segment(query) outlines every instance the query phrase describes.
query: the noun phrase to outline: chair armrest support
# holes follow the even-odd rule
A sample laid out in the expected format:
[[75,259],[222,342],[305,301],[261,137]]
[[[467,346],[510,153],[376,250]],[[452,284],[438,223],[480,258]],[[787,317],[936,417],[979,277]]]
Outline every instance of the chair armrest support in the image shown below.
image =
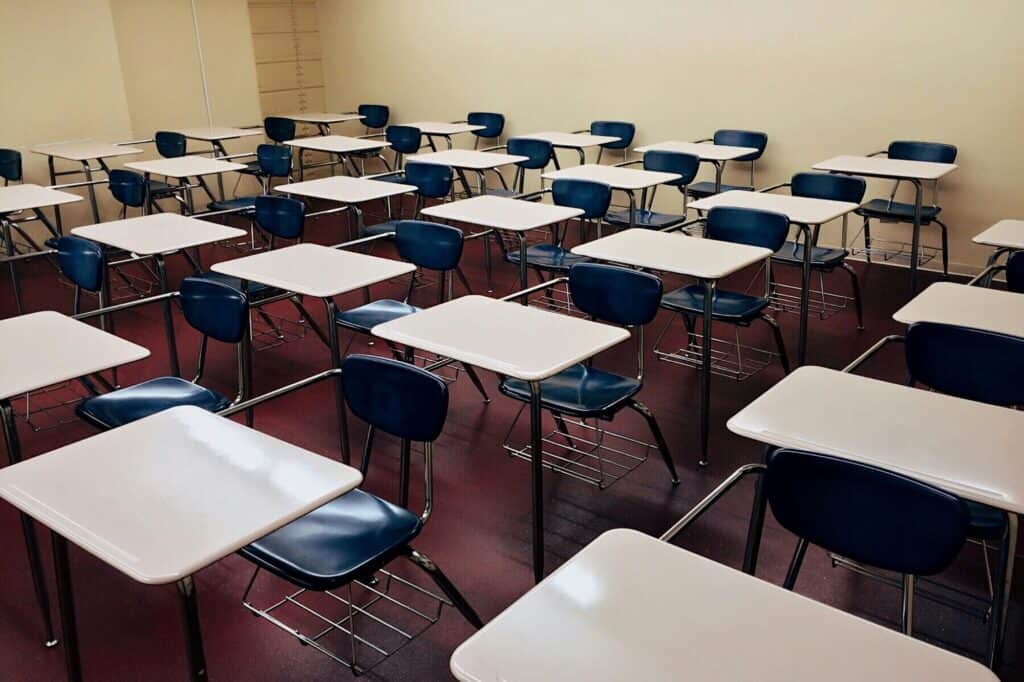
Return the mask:
[[901,343],[905,341],[905,337],[901,335],[889,335],[881,339],[870,348],[848,365],[843,368],[842,372],[847,373],[853,373],[885,346],[891,343],[899,342]]
[[661,535],[659,539],[665,542],[670,542],[683,530],[691,524],[713,505],[741,479],[750,474],[763,474],[766,470],[766,466],[761,463],[752,463],[741,466],[737,469],[711,492]]

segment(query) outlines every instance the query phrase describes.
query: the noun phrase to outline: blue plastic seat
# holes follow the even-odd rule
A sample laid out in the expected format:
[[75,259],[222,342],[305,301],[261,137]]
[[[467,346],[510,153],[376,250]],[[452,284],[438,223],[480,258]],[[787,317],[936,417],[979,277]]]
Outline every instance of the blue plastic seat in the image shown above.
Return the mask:
[[420,311],[421,308],[400,301],[389,299],[382,299],[349,310],[339,311],[336,315],[336,323],[346,328],[365,333],[369,333],[374,326]]
[[525,190],[525,179],[527,170],[543,170],[550,162],[554,153],[553,146],[549,141],[529,138],[514,137],[507,140],[506,150],[509,155],[522,156],[528,157],[524,160],[515,163],[516,169],[511,185],[511,189],[503,188],[488,188],[487,193],[492,195],[514,197],[523,194]]
[[157,151],[164,158],[178,158],[186,155],[187,151],[187,139],[181,133],[168,131],[157,131],[154,136],[154,140]]
[[214,412],[227,408],[232,401],[216,392],[178,377],[161,377],[86,399],[77,410],[78,415],[99,428],[112,429],[175,406],[190,405]]
[[1005,273],[1008,290],[1017,293],[1024,293],[1024,252],[1018,251],[1011,254],[1007,260]]
[[[865,203],[856,211],[860,215],[882,219],[897,219],[901,222],[912,221],[914,216],[914,205],[910,203],[897,202],[882,198],[876,198]],[[942,207],[922,205],[921,215],[922,225],[928,224],[939,215]]]
[[[653,211],[654,192],[650,192],[650,203],[646,206],[638,206],[635,212],[635,226],[651,229],[662,229],[685,222],[687,218],[687,188],[699,172],[700,161],[698,157],[685,153],[655,150],[645,153],[642,161],[644,170],[679,174],[680,178],[663,184],[676,188],[683,196],[683,214],[662,213]],[[628,210],[607,213],[605,219],[608,223],[624,226],[630,226],[630,214]],[[645,192],[641,197],[647,197],[649,193]]]
[[480,125],[485,127],[480,130],[476,130],[472,131],[475,137],[474,148],[476,148],[480,139],[485,139],[500,138],[504,130],[505,122],[504,114],[491,112],[472,112],[467,115],[467,123],[471,125]]
[[[560,413],[589,417],[599,416],[616,411],[641,390],[643,384],[636,379],[577,364],[541,382],[542,405],[547,409]],[[502,392],[524,402],[530,401],[530,390],[528,382],[510,378],[501,384]]]
[[387,125],[390,114],[389,106],[376,104],[360,104],[357,108],[357,113],[363,116],[362,123],[368,131],[383,128]]
[[[734,190],[753,190],[753,178],[755,162],[762,156],[766,148],[768,140],[767,136],[764,132],[729,129],[722,129],[716,131],[711,141],[715,144],[720,145],[754,148],[758,151],[734,159],[734,161],[749,162],[750,166],[750,183],[745,185],[722,184],[718,192],[724,192]],[[703,181],[689,186],[687,191],[691,197],[700,198],[716,194],[715,182]]]
[[[112,195],[122,206],[120,213],[121,218],[126,217],[128,208],[142,208],[145,201],[147,182],[142,174],[122,169],[110,170],[108,177],[108,187]],[[162,198],[177,192],[178,188],[163,182],[150,179],[148,183],[151,199]]]
[[12,149],[0,149],[0,178],[3,178],[5,186],[12,182],[20,182],[22,179],[22,157],[19,151]]
[[[575,254],[568,250],[553,244],[538,244],[527,247],[527,262],[530,267],[546,271],[557,272],[567,272],[576,264],[588,262],[589,258]],[[505,256],[508,262],[515,264],[520,262],[520,252],[512,248]]]
[[[285,178],[290,179],[292,167],[292,148],[286,145],[270,144],[260,144],[257,148],[257,160],[246,164],[245,168],[237,172],[244,174],[253,175],[260,180],[264,194],[268,192],[273,178]],[[210,203],[211,210],[223,210],[215,207],[221,202]]]
[[[846,249],[814,246],[811,251],[811,267],[817,269],[830,269],[840,266],[849,254]],[[804,257],[804,245],[791,241],[787,241],[773,256],[773,262],[790,265],[802,266]]]
[[[770,302],[767,298],[722,290],[716,292],[713,302],[713,319],[739,324],[747,324],[758,317]],[[689,285],[665,294],[661,304],[666,309],[697,316],[703,315],[704,295],[704,287],[699,285]]]
[[[381,179],[416,186],[416,200],[412,217],[417,219],[427,199],[445,199],[450,193],[452,188],[453,174],[451,167],[439,164],[410,161],[403,170],[380,178]],[[363,227],[360,232],[360,237],[391,233],[395,231],[397,220],[389,220],[382,223]],[[399,204],[399,220],[401,217],[401,204]],[[400,126],[391,126],[390,130]]]
[[257,196],[249,196],[237,197],[213,201],[208,204],[209,210],[214,211],[232,210],[237,209],[239,215],[249,215],[255,206]]
[[636,127],[634,123],[623,121],[606,121],[595,121],[590,124],[589,130],[591,135],[600,136],[610,136],[619,138],[618,140],[600,145],[597,162],[600,163],[604,149],[615,150],[622,150],[624,158],[628,155],[628,150],[632,143],[635,135]]
[[289,118],[271,116],[264,119],[264,132],[267,138],[279,144],[295,139],[296,133],[296,124],[294,120]]

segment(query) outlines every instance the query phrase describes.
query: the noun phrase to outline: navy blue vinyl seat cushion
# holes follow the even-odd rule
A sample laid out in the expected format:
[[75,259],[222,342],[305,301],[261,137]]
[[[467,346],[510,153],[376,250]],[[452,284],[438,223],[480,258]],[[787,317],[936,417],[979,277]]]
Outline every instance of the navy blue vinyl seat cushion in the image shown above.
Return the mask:
[[[811,266],[818,268],[831,268],[840,265],[849,254],[847,250],[839,248],[820,247],[816,246],[811,248]],[[793,241],[786,241],[783,245],[772,257],[773,261],[787,264],[802,265],[804,257],[804,246]]]
[[351,309],[337,312],[335,319],[336,323],[344,327],[358,331],[368,333],[375,326],[420,311],[418,307],[400,301],[389,299],[382,299]]
[[301,587],[318,591],[330,590],[346,584],[357,578],[364,578],[400,554],[422,529],[421,519],[408,511],[357,488],[240,550],[240,554],[267,570]]
[[968,533],[970,538],[995,542],[1000,541],[1004,536],[1008,522],[1007,514],[1001,510],[978,503],[965,500],[969,515],[969,528]]
[[239,215],[250,215],[255,207],[256,200],[256,196],[245,196],[243,197],[238,197],[213,201],[208,203],[209,210],[213,211],[217,211],[237,209],[247,209],[239,211]]
[[[581,364],[577,364],[541,382],[541,402],[543,407],[554,412],[586,417],[597,416],[612,413],[640,391],[642,384],[634,378],[617,375]],[[517,379],[505,379],[499,387],[503,394],[528,403],[532,399],[528,383]]]
[[[702,198],[716,194],[715,185],[714,181],[700,181],[688,186],[687,191],[692,197]],[[735,190],[748,191],[755,189],[749,185],[734,185],[722,183],[718,191],[722,193]]]
[[85,290],[95,292],[101,289],[105,275],[106,261],[103,249],[99,244],[79,237],[71,236],[63,236],[52,241],[52,247],[58,251],[58,263],[61,273],[76,285]]
[[[877,198],[869,201],[855,211],[859,215],[877,218],[891,218],[905,221],[914,219],[914,204],[894,201],[884,198]],[[922,221],[929,221],[937,217],[941,211],[940,207],[923,204],[921,208]]]
[[[713,314],[714,318],[737,323],[745,323],[756,318],[769,303],[768,299],[724,290],[716,290],[713,302]],[[703,286],[695,284],[686,286],[668,293],[662,299],[662,306],[670,310],[697,316],[703,316],[705,290]]]
[[505,122],[505,118],[503,114],[494,112],[472,112],[467,115],[467,123],[471,125],[481,125],[485,127],[481,130],[474,130],[473,134],[482,138],[495,138],[500,137],[504,129]]
[[1017,251],[1008,258],[1006,265],[1006,274],[1007,290],[1018,293],[1024,293],[1024,251]]
[[[530,266],[545,270],[558,271],[568,271],[573,265],[590,261],[587,257],[574,254],[568,250],[553,244],[537,244],[527,248],[527,262]],[[510,262],[519,264],[520,259],[520,253],[518,249],[514,249],[507,252],[506,259]]]
[[176,406],[191,405],[213,412],[225,409],[231,404],[231,400],[211,390],[178,377],[160,377],[108,393],[88,398],[79,405],[76,411],[79,416],[97,426],[106,429],[115,428]]
[[[635,227],[651,229],[661,229],[684,222],[687,218],[680,214],[673,214],[637,209],[635,213]],[[605,217],[606,222],[617,225],[630,225],[630,212],[625,210],[608,213]]]
[[376,236],[382,234],[394,234],[397,225],[400,221],[396,220],[392,220],[363,227],[360,231],[359,236],[361,237]]

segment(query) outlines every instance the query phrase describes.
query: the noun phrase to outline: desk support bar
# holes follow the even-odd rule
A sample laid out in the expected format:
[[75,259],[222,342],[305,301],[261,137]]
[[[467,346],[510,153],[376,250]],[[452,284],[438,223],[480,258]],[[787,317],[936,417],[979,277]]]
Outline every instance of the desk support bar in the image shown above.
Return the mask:
[[875,344],[843,369],[842,372],[847,373],[852,373],[855,371],[882,348],[890,343],[897,342],[904,342],[906,338],[901,335],[889,335],[881,339]]
[[226,417],[248,410],[271,400],[334,377],[341,375],[341,368],[332,368],[303,379],[235,404],[217,413],[221,416]]
[[718,486],[660,536],[659,539],[666,542],[670,542],[683,530],[697,519],[714,504],[739,481],[749,474],[763,474],[767,467],[761,463],[751,463],[741,466],[736,470]]

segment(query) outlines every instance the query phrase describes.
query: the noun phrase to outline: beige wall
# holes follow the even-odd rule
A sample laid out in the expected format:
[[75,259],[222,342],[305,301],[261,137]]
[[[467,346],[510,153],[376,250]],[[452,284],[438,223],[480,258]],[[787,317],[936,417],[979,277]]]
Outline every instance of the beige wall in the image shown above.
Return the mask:
[[[855,3],[790,0],[786,2],[642,0],[626,3],[603,0],[521,0],[491,4],[466,0],[319,0],[327,108],[340,111],[369,100],[391,104],[396,122],[420,119],[459,119],[472,109],[504,111],[512,134],[549,129],[574,130],[597,118],[621,118],[638,123],[637,143],[706,137],[718,127],[744,127],[768,131],[769,147],[758,173],[758,185],[773,184],[833,154],[874,152],[896,138],[946,141],[958,145],[960,169],[942,187],[942,200],[952,233],[951,259],[965,272],[983,261],[988,251],[970,245],[970,237],[999,218],[1024,216],[1020,195],[1024,110],[1024,52],[1018,44],[1024,4],[1016,0],[934,2],[930,0],[865,0]],[[887,192],[888,184],[870,182],[869,196]],[[838,240],[835,226],[823,238]]]

